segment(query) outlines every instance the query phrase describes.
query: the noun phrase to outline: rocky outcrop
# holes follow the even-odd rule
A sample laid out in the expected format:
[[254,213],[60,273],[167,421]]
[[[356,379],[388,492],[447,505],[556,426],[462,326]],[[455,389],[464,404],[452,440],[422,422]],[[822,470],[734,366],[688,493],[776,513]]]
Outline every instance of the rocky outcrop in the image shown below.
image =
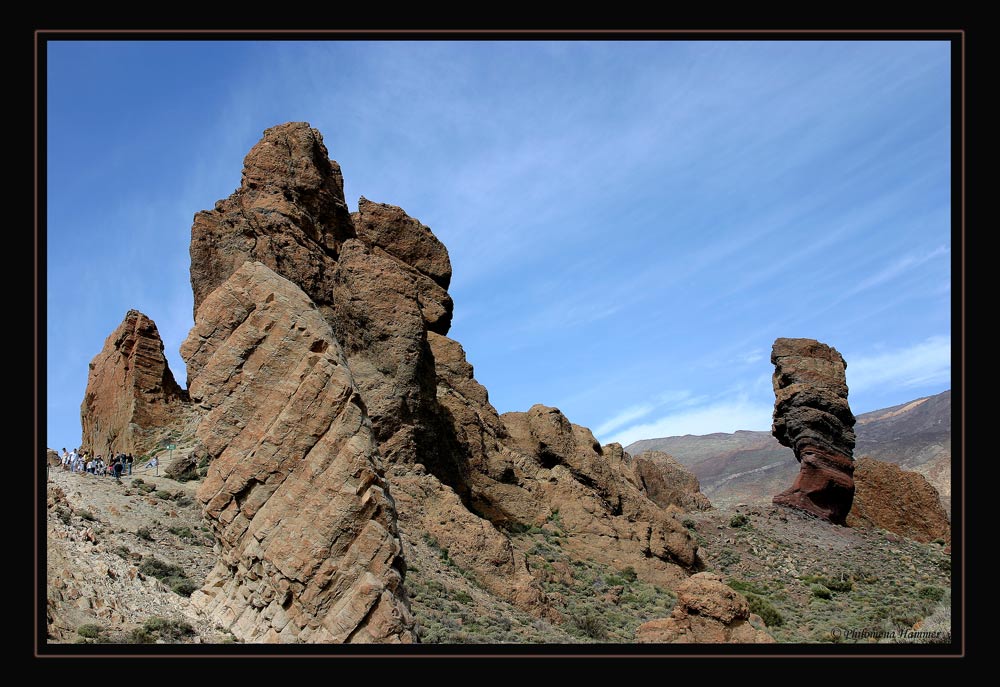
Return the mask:
[[937,491],[921,473],[903,470],[898,465],[863,456],[855,464],[854,478],[856,489],[852,508],[847,518],[847,524],[851,527],[884,529],[923,543],[939,539],[949,544],[951,539],[949,517],[942,505]]
[[362,398],[328,322],[302,290],[259,262],[246,262],[200,303],[196,322],[181,351],[189,369],[191,399],[205,412],[196,434],[213,460],[198,494],[219,544],[220,561],[192,601],[244,642],[412,642],[412,621],[402,586],[404,570],[395,513]]
[[[241,185],[231,196],[194,218],[190,253],[196,324],[182,347],[190,393],[176,462],[167,469],[178,478],[196,477],[208,468],[199,496],[219,544],[220,561],[192,602],[243,640],[308,642],[413,641],[412,625],[403,588],[402,544],[432,537],[480,587],[536,615],[553,617],[538,577],[508,535],[559,517],[567,552],[620,569],[631,567],[645,580],[672,587],[701,565],[696,543],[671,513],[650,500],[634,461],[617,443],[602,448],[588,429],[571,424],[557,409],[540,406],[501,417],[478,382],[460,344],[447,337],[453,310],[449,253],[428,228],[397,207],[361,199],[356,213],[348,213],[339,165],[329,159],[321,134],[302,122],[269,128],[245,159]],[[164,398],[187,400],[162,363],[159,387]],[[92,404],[113,403],[115,387],[108,382],[87,399]],[[112,351],[132,350],[123,337],[113,336]]]
[[[622,451],[605,453],[588,431],[560,420],[561,444],[551,450],[517,440],[489,402],[487,392],[477,381],[460,345],[447,337],[453,306],[447,291],[452,270],[446,249],[428,228],[397,207],[361,199],[356,214],[345,214],[340,167],[329,159],[320,133],[303,122],[271,127],[246,158],[241,187],[210,211],[197,214],[192,230],[191,271],[196,307],[246,260],[256,260],[300,287],[331,327],[371,420],[371,428],[399,504],[401,537],[414,539],[429,533],[484,587],[532,612],[544,613],[544,596],[504,529],[543,522],[557,509],[564,518],[582,500],[569,540],[609,560],[627,556],[637,571],[658,580],[676,582],[697,564],[697,548],[687,531],[642,494]],[[197,364],[188,374],[194,387]],[[510,416],[516,429],[523,423]]]
[[107,455],[121,452],[141,454],[153,447],[161,430],[178,421],[186,412],[186,394],[175,381],[164,355],[163,343],[154,322],[138,310],[129,310],[121,324],[108,337],[101,352],[90,363],[87,387],[81,407],[82,447],[92,451],[94,455]]
[[634,462],[636,476],[648,498],[661,507],[666,508],[673,506],[682,510],[706,510],[712,507],[710,500],[701,492],[698,479],[694,474],[668,454],[656,450],[635,455]]
[[846,362],[837,350],[812,339],[778,338],[772,347],[771,361],[775,366],[773,385],[776,396],[772,432],[781,444],[792,448],[800,465],[800,470],[792,487],[774,497],[774,503],[807,511],[836,524],[843,524],[851,506],[855,491],[853,453],[855,442],[854,426],[855,420],[847,401],[848,391],[845,374]]
[[279,125],[265,131],[263,137],[250,151],[244,161],[241,185],[229,198],[217,202],[213,210],[195,214],[190,248],[195,316],[203,300],[246,261],[259,261],[297,284],[321,307],[330,306],[332,291],[332,274],[330,268],[344,241],[355,236],[343,193],[343,180],[339,165],[330,160],[319,132],[303,123]]
[[763,621],[757,616],[752,616],[746,598],[722,582],[722,578],[715,573],[703,572],[693,576],[678,586],[677,591],[678,597],[676,605],[670,617],[646,622],[637,629],[636,641],[642,643],[774,643],[774,639],[763,629]]
[[509,482],[524,489],[551,512],[557,512],[568,537],[568,548],[587,558],[611,564],[627,561],[646,579],[670,586],[687,576],[684,569],[693,570],[701,566],[697,546],[687,530],[672,516],[646,497],[637,481],[632,459],[617,443],[602,447],[588,428],[570,423],[558,409],[535,404],[529,411],[505,413],[500,417],[507,431],[505,445],[514,455]]

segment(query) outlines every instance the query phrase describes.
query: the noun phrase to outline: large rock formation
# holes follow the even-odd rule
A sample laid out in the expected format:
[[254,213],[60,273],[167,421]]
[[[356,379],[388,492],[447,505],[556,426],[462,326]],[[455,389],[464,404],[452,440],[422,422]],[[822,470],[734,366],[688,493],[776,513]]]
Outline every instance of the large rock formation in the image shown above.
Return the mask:
[[186,411],[186,394],[176,383],[165,358],[163,343],[154,322],[138,310],[129,310],[121,324],[107,337],[103,349],[90,363],[87,387],[81,407],[81,420],[83,433],[82,446],[97,455],[115,454],[121,452],[144,453],[156,444],[159,431],[177,421]]
[[855,464],[854,478],[856,489],[852,508],[847,518],[847,524],[852,527],[884,529],[923,543],[941,539],[950,544],[951,539],[949,518],[940,501],[939,494],[922,474],[901,469],[898,465],[863,456]]
[[196,433],[214,461],[198,494],[222,551],[219,562],[193,601],[243,641],[284,642],[413,642],[412,621],[402,588],[403,566],[393,503],[388,491],[363,402],[329,324],[302,290],[260,263],[247,261],[200,303],[195,326],[181,348],[192,380],[190,396],[206,413]]
[[634,461],[636,475],[646,495],[655,503],[664,508],[673,506],[683,510],[706,510],[712,507],[710,500],[700,490],[698,478],[669,454],[657,451],[648,451],[635,456]]
[[749,606],[746,598],[722,582],[722,578],[715,573],[703,572],[695,575],[682,583],[677,589],[678,596],[677,603],[670,617],[646,622],[637,629],[636,641],[642,643],[774,643],[774,639],[762,629],[763,621],[757,616],[751,617]]
[[694,539],[672,514],[649,499],[635,462],[617,443],[602,448],[588,429],[571,424],[557,409],[541,406],[500,416],[477,380],[460,344],[447,337],[453,308],[448,289],[452,269],[447,251],[429,229],[397,207],[360,199],[357,213],[348,213],[339,165],[330,160],[320,133],[301,122],[269,128],[245,159],[241,186],[228,198],[194,217],[190,252],[196,323],[182,350],[188,369],[191,416],[198,419],[192,453],[212,460],[199,495],[219,543],[221,559],[194,602],[246,641],[412,641],[411,622],[402,587],[402,546],[432,539],[481,587],[531,613],[556,619],[538,578],[509,534],[558,517],[565,532],[565,551],[619,569],[631,567],[646,581],[673,587],[702,565]]
[[855,420],[847,401],[848,391],[845,374],[846,362],[837,350],[812,339],[778,338],[772,347],[771,361],[775,366],[773,385],[776,396],[772,432],[781,444],[792,448],[800,465],[800,470],[792,487],[774,497],[774,503],[804,510],[837,524],[843,524],[851,506],[855,491],[853,453],[855,442],[854,426]]
[[396,207],[360,199],[358,213],[346,214],[339,165],[329,160],[320,133],[301,122],[269,128],[246,157],[242,186],[213,210],[196,215],[192,231],[191,276],[196,306],[246,260],[257,260],[302,288],[331,326],[363,400],[398,503],[401,535],[415,539],[423,533],[432,534],[462,568],[471,572],[482,586],[533,612],[544,613],[544,595],[503,530],[512,525],[540,524],[571,497],[589,501],[575,525],[575,540],[610,562],[634,557],[636,570],[664,583],[675,582],[697,565],[696,546],[686,529],[645,497],[615,461],[621,450],[606,456],[592,436],[581,438],[562,417],[560,445],[556,452],[511,437],[511,424],[521,427],[515,416],[502,420],[477,381],[460,345],[447,337],[453,304],[446,290],[452,273],[446,249],[425,226]]

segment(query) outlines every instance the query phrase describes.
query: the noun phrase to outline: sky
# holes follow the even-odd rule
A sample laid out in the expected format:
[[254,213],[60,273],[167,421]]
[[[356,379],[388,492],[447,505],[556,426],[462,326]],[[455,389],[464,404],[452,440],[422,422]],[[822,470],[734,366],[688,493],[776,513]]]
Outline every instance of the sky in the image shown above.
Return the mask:
[[348,207],[356,211],[359,196],[400,206],[432,229],[451,253],[455,317],[450,336],[461,342],[498,411],[526,410],[536,402],[560,408],[572,422],[590,427],[603,443],[673,435],[770,429],[772,402],[770,347],[777,336],[816,338],[837,348],[846,358],[850,405],[857,414],[937,393],[951,387],[951,185],[950,56],[947,42],[698,41],[623,42],[285,42],[49,42],[47,49],[47,275],[47,443],[54,448],[77,446],[89,363],[131,307],[156,321],[174,374],[183,387],[187,375],[178,351],[193,322],[188,249],[193,216],[239,187],[243,157],[270,125],[304,120],[321,131],[332,158],[342,165]]

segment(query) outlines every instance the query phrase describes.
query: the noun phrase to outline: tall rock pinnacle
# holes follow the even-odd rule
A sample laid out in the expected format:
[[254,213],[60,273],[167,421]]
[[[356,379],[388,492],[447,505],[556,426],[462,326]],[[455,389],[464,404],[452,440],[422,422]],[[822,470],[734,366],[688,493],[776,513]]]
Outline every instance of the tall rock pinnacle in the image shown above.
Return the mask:
[[855,442],[854,426],[855,420],[847,401],[846,362],[837,350],[813,339],[778,338],[772,347],[771,361],[775,366],[773,381],[775,400],[772,433],[782,445],[792,448],[800,465],[800,471],[792,487],[774,497],[774,503],[804,510],[837,524],[844,524],[851,507],[855,491],[853,453]]
[[184,405],[186,394],[176,383],[164,355],[164,347],[155,323],[138,310],[129,310],[121,324],[107,337],[103,349],[90,363],[87,387],[81,407],[82,446],[97,455],[115,454],[121,452],[143,453],[155,444],[154,431],[171,423]]

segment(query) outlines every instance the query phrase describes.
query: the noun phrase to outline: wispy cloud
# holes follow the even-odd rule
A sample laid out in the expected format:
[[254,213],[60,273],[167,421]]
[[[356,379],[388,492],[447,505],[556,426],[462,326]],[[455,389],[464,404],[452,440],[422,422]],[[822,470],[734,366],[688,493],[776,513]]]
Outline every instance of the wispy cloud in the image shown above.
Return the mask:
[[736,357],[735,362],[747,365],[758,362],[764,359],[766,355],[766,351],[763,349],[754,349]]
[[770,427],[772,408],[770,404],[752,401],[745,395],[736,398],[718,401],[704,405],[667,414],[653,421],[630,426],[607,439],[607,441],[620,443],[624,446],[641,439],[691,434],[700,435],[721,432],[733,432],[739,430],[766,430]]
[[628,423],[638,419],[648,414],[654,410],[656,406],[649,404],[642,404],[629,407],[600,425],[594,431],[596,435],[604,435]]
[[910,388],[920,386],[938,384],[949,384],[951,376],[951,342],[949,336],[934,336],[909,347],[849,359],[846,375],[851,393],[876,388]]
[[890,281],[924,264],[937,257],[949,254],[949,247],[942,245],[923,255],[913,254],[906,255],[892,262],[874,274],[862,280],[847,292],[845,296],[852,296]]

